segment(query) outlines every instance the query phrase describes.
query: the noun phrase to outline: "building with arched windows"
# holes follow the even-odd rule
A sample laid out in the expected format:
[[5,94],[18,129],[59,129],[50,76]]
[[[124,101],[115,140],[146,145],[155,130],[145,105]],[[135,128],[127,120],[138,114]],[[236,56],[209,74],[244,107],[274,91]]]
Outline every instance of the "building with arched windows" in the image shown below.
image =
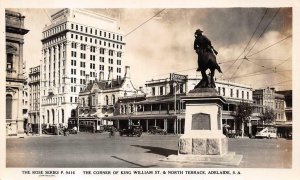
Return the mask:
[[121,76],[125,71],[123,56],[125,44],[123,40],[123,34],[120,30],[116,19],[102,15],[83,9],[63,9],[51,15],[51,24],[47,25],[43,30],[43,36],[42,40],[43,47],[42,51],[43,55],[41,70],[41,122],[49,124],[66,124],[68,118],[76,114],[75,110],[78,105],[78,93],[95,80],[107,78],[111,70],[111,75],[115,79],[121,80]]
[[6,130],[7,135],[15,135],[24,133],[24,121],[22,109],[23,101],[23,87],[25,80],[23,73],[23,55],[24,35],[30,31],[24,28],[24,22],[25,16],[19,13],[9,10],[5,10],[6,28]]
[[[87,123],[87,121],[94,123],[97,122],[97,129],[102,125],[112,125],[112,121],[105,119],[107,117],[113,116],[115,112],[120,106],[116,104],[118,103],[120,98],[128,97],[133,96],[138,94],[142,96],[145,96],[141,91],[136,89],[133,85],[130,78],[129,73],[129,66],[125,66],[125,73],[124,78],[118,79],[113,79],[110,75],[108,79],[97,79],[89,83],[88,83],[87,87],[82,90],[79,94],[79,103],[78,107],[72,110],[72,117],[69,119],[75,122],[78,120],[81,124]],[[92,125],[96,126],[96,124]]]

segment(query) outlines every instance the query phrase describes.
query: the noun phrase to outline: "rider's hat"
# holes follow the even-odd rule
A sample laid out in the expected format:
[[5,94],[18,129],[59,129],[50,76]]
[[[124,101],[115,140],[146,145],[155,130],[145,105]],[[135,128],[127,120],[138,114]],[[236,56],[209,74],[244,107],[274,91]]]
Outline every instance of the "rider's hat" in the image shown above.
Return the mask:
[[195,33],[196,34],[201,34],[203,31],[199,29],[197,29]]

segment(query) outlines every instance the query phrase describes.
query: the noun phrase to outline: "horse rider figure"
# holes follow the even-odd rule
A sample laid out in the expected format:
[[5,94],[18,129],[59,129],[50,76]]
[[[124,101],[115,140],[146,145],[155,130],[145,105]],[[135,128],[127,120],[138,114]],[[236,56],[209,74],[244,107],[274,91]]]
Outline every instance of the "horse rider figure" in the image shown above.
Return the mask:
[[[214,48],[211,43],[211,42],[206,36],[202,35],[203,31],[199,29],[197,29],[194,35],[195,35],[194,45],[194,49],[198,55],[198,66],[197,71],[201,71],[202,77],[201,84],[197,84],[202,88],[209,87],[215,87],[214,80],[213,82],[214,70],[217,69],[221,74],[222,72],[218,64],[217,64],[215,55],[219,54],[218,53]],[[211,73],[210,84],[208,78],[205,72],[207,69],[211,69]]]

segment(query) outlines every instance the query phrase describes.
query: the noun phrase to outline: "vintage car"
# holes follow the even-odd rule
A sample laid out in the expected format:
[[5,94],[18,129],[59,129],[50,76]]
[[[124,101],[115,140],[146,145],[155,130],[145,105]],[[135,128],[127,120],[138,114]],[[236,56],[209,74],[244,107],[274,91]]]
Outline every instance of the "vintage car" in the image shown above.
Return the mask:
[[273,127],[266,127],[256,133],[255,137],[258,138],[269,138],[267,139],[276,138],[277,140],[277,129]]
[[151,134],[155,134],[166,135],[167,134],[166,130],[162,129],[158,126],[150,126],[148,132]]
[[125,129],[119,130],[119,135],[122,136],[124,135],[129,136],[133,136],[137,135],[135,136],[140,137],[142,134],[142,127],[138,125],[132,125],[127,129]]

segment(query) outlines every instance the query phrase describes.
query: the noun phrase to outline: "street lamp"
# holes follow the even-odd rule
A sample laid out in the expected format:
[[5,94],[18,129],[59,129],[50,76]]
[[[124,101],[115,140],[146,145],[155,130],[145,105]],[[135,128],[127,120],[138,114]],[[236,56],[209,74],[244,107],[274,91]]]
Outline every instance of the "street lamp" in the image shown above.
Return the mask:
[[77,108],[77,130],[79,133],[79,108],[80,104],[80,100],[78,97]]

